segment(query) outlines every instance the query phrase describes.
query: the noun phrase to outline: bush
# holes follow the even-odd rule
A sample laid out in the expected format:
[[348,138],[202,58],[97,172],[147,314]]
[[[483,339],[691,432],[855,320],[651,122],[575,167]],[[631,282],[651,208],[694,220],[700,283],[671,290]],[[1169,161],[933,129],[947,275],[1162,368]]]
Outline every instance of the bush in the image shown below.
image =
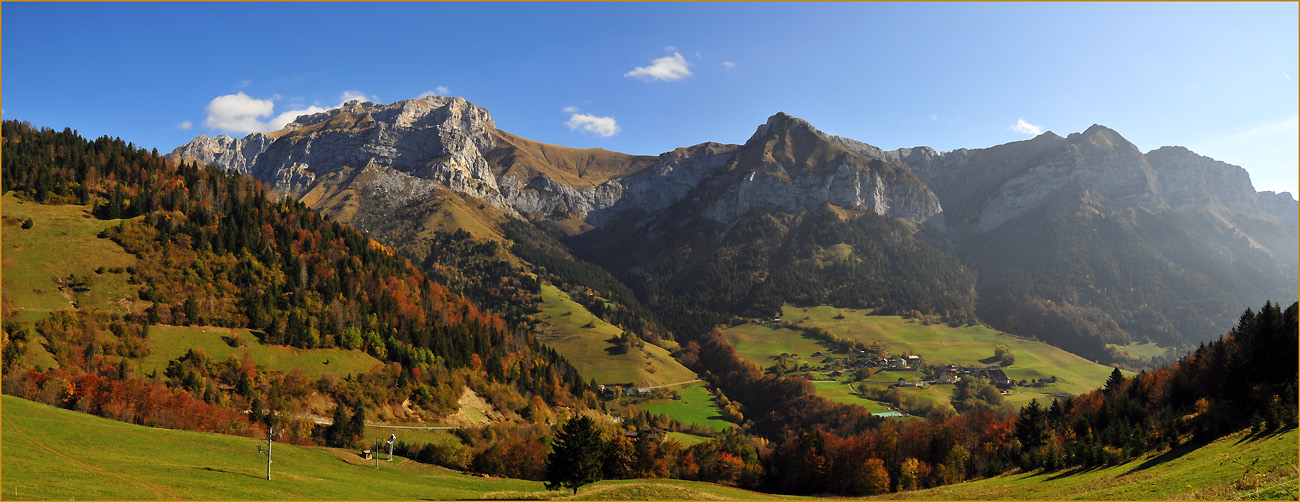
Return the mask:
[[34,226],[34,222],[31,218],[27,218],[22,222],[21,227],[23,229],[30,229]]
[[466,446],[457,439],[441,444],[427,443],[415,454],[415,459],[420,462],[433,464],[456,470],[465,470],[470,464],[471,456]]

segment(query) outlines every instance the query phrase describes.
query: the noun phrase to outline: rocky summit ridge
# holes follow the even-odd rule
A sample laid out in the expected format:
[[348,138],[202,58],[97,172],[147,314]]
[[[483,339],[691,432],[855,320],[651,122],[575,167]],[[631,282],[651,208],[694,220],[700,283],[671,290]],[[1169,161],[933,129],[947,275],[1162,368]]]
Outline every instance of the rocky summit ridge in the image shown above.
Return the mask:
[[1026,214],[1067,190],[1110,206],[1182,211],[1213,209],[1226,214],[1275,221],[1294,221],[1296,201],[1287,195],[1255,192],[1244,170],[1177,147],[1164,147],[1144,154],[1116,132],[1098,124],[1064,138],[1049,131],[1031,139],[980,149],[961,149],[941,153],[925,146],[887,151],[861,141],[823,133],[804,120],[779,112],[760,125],[744,145],[704,143],[651,157],[541,144],[498,130],[488,111],[461,98],[433,96],[384,105],[355,101],[329,111],[301,116],[282,130],[240,138],[200,136],[172,151],[169,157],[217,165],[258,178],[280,192],[301,198],[323,184],[336,187],[364,179],[362,211],[379,211],[417,202],[439,189],[468,196],[508,213],[536,219],[572,217],[597,227],[624,215],[652,215],[689,198],[702,218],[724,225],[759,207],[799,212],[824,204],[864,208],[881,215],[920,222],[960,234],[986,233]]
[[364,194],[389,209],[414,202],[441,188],[469,196],[509,213],[539,218],[567,215],[598,226],[622,214],[650,214],[663,211],[709,181],[710,190],[701,194],[710,200],[702,216],[719,224],[733,221],[755,207],[769,207],[799,211],[827,203],[847,207],[863,206],[879,214],[919,221],[942,222],[939,200],[910,172],[867,158],[828,142],[806,122],[779,112],[761,125],[746,145],[700,144],[649,157],[544,145],[497,130],[487,110],[463,99],[434,96],[384,105],[355,101],[325,112],[301,116],[278,132],[252,134],[240,139],[200,136],[172,151],[168,157],[217,165],[256,177],[280,192],[300,199],[323,185],[334,187],[365,179]]

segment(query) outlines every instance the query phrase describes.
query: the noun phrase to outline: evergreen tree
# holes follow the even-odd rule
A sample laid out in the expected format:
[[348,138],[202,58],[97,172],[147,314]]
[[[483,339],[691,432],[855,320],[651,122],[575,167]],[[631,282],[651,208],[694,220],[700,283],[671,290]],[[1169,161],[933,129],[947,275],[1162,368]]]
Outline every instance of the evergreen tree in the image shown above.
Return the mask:
[[587,417],[581,416],[568,422],[563,430],[556,434],[553,444],[553,449],[547,458],[547,489],[556,490],[563,488],[571,488],[575,495],[580,486],[601,480],[605,443],[594,421]]
[[1115,367],[1113,371],[1105,384],[1104,391],[1107,394],[1111,394],[1115,392],[1123,382],[1124,378],[1119,368]]
[[353,438],[360,436],[364,436],[365,432],[365,413],[364,408],[358,407],[354,412],[349,422],[346,431],[347,433],[342,440],[351,445]]
[[348,415],[344,406],[340,403],[336,407],[334,411],[331,424],[323,431],[323,438],[326,445],[333,447],[340,447],[344,445],[342,439],[346,427]]
[[1015,425],[1015,436],[1021,443],[1023,450],[1027,451],[1032,450],[1045,443],[1044,420],[1046,413],[1036,399],[1032,399],[1026,406],[1022,407]]

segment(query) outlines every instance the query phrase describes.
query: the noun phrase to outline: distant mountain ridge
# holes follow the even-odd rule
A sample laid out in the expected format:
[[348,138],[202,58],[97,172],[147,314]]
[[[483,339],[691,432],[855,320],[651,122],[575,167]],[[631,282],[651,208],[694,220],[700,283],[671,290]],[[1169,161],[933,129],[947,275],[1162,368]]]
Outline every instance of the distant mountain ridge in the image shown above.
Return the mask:
[[[1174,146],[1143,153],[1118,133],[1099,124],[1065,137],[1052,133],[988,148],[938,152],[926,146],[887,151],[857,140],[826,134],[802,120],[779,112],[764,122],[744,145],[703,143],[651,157],[543,144],[499,130],[486,110],[460,98],[433,97],[385,105],[351,102],[338,109],[299,118],[283,130],[236,139],[199,137],[169,154],[249,173],[280,191],[395,244],[419,250],[430,228],[465,228],[489,238],[502,218],[519,217],[571,236],[573,250],[608,267],[642,295],[682,294],[662,289],[672,274],[693,273],[677,264],[646,275],[656,252],[686,252],[690,263],[712,263],[726,274],[752,274],[736,284],[762,285],[768,276],[789,278],[790,270],[830,274],[829,248],[838,237],[821,233],[812,249],[794,241],[812,230],[797,230],[807,221],[855,220],[870,213],[905,225],[840,227],[854,243],[883,239],[897,250],[934,248],[958,258],[975,272],[979,316],[997,327],[1034,335],[1092,357],[1118,357],[1110,346],[1148,340],[1176,348],[1223,333],[1238,310],[1270,299],[1293,300],[1297,274],[1297,202],[1288,194],[1255,191],[1245,170]],[[756,268],[731,268],[726,253],[780,246]],[[731,315],[769,308],[783,293],[770,291],[755,307],[725,302]],[[728,232],[740,227],[778,234],[735,242]],[[965,273],[953,270],[947,287],[965,289]],[[839,291],[870,291],[826,277]],[[966,300],[943,300],[929,308],[955,308]],[[836,294],[804,292],[799,298],[842,298]],[[888,263],[867,273],[889,279]],[[894,293],[913,298],[922,290],[905,288]]]

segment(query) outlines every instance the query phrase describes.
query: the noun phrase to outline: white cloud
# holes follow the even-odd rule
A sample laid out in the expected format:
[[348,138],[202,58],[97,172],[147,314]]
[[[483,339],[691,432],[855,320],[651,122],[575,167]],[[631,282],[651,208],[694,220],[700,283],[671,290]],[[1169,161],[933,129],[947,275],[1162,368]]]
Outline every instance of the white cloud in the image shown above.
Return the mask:
[[721,64],[728,72],[736,66],[734,62],[730,61],[724,61]]
[[571,117],[566,123],[570,129],[576,130],[580,128],[584,131],[605,137],[609,137],[618,133],[620,129],[613,117],[598,117],[587,114],[573,113]]
[[287,124],[296,120],[299,116],[320,113],[328,110],[314,105],[304,109],[292,110],[281,113],[268,121],[266,131],[276,131],[284,128]]
[[1009,128],[1014,132],[1035,136],[1042,134],[1042,130],[1041,126],[1035,125],[1028,122],[1021,117],[1016,124]]
[[[207,107],[206,126],[228,132],[244,134],[279,130],[300,116],[324,112],[339,107],[352,100],[371,101],[378,98],[374,96],[367,97],[364,93],[354,90],[348,90],[341,93],[339,104],[329,108],[313,105],[304,107],[300,104],[293,109],[276,114],[274,102],[282,97],[277,93],[272,99],[255,99],[241,92],[214,98]],[[192,125],[187,121],[177,125],[178,128],[185,129]]]
[[574,106],[567,106],[562,109],[565,113],[576,113],[578,110],[578,108]]
[[451,93],[447,86],[439,85],[433,89],[425,91],[418,96],[421,99],[427,98],[431,96],[447,96]]
[[670,52],[678,52],[681,50],[674,46],[665,46],[663,51]]
[[667,56],[653,60],[651,65],[643,67],[637,67],[624,75],[629,78],[637,78],[647,81],[668,81],[679,80],[688,76],[692,75],[688,64],[680,53],[674,52],[672,56]]
[[236,86],[236,88],[245,88],[249,87],[252,83],[251,80],[241,80]]
[[178,129],[183,130],[187,130],[191,129],[193,125],[191,121],[187,120],[178,123],[175,127]]
[[340,97],[340,106],[348,102],[353,101],[369,102],[371,100],[364,93],[354,90],[345,90]]
[[265,130],[266,124],[262,123],[258,118],[270,116],[273,112],[274,104],[271,100],[261,100],[249,97],[241,91],[236,94],[220,96],[212,100],[207,107],[208,114],[205,124],[209,127],[245,134]]

